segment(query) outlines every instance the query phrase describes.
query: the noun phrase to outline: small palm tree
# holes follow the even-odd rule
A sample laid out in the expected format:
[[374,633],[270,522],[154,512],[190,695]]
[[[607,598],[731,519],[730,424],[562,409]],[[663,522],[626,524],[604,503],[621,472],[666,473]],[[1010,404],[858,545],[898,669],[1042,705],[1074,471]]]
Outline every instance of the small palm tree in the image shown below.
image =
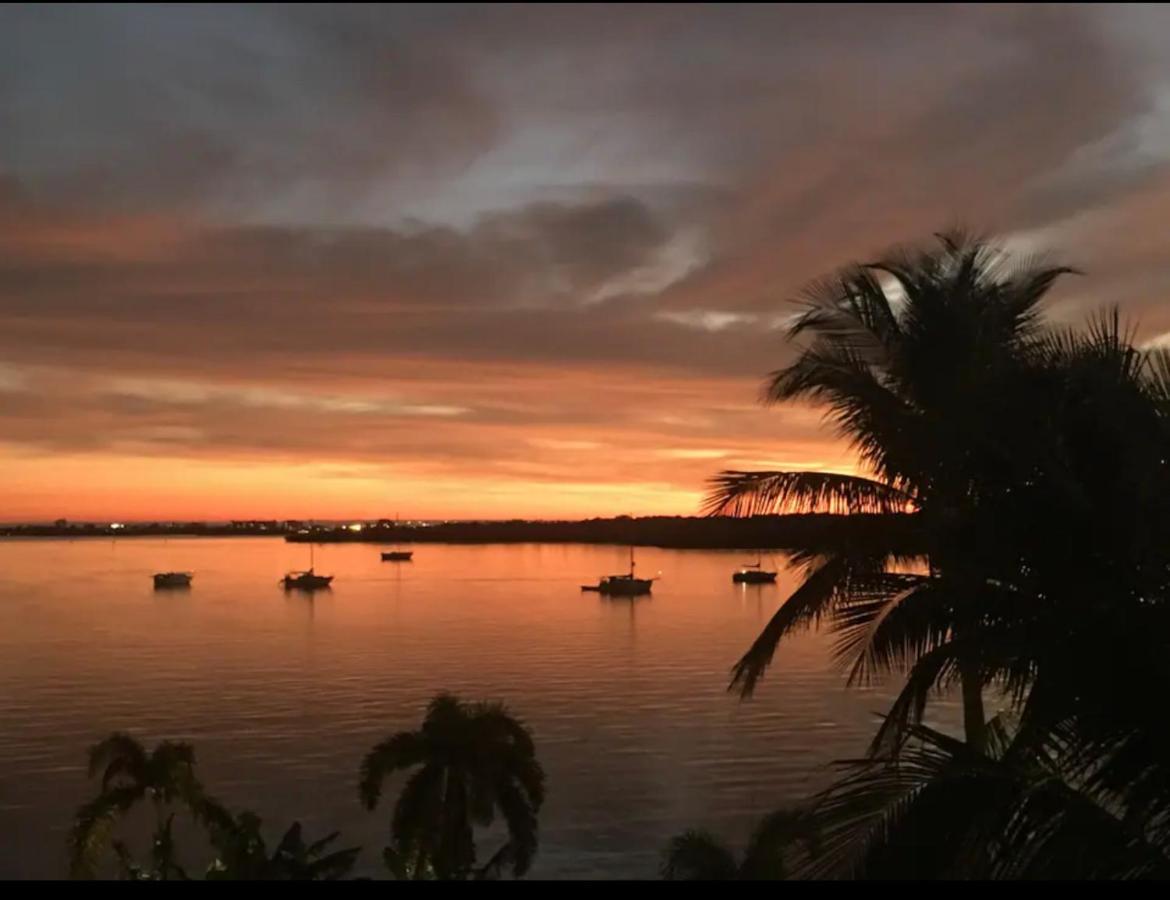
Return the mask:
[[[114,733],[89,750],[88,771],[90,779],[100,775],[100,789],[96,797],[79,808],[69,837],[70,873],[73,878],[93,878],[103,849],[113,849],[121,864],[121,872],[132,877],[184,877],[174,860],[174,844],[172,839],[173,809],[176,805],[184,807],[199,821],[215,802],[206,796],[195,775],[195,754],[190,744],[164,741],[149,752],[133,737],[124,733]],[[152,846],[153,874],[130,868],[128,850],[123,843],[110,841],[115,821],[145,801],[154,807],[156,824]]]
[[[391,825],[392,842],[385,855],[387,865],[397,877],[453,879],[492,877],[505,868],[517,877],[528,871],[537,849],[537,815],[544,799],[544,773],[536,758],[530,731],[498,704],[466,703],[445,693],[431,700],[420,730],[397,733],[374,747],[362,762],[359,787],[360,798],[368,810],[377,807],[385,777],[398,770],[414,770],[399,795]],[[490,826],[498,810],[508,831],[508,840],[485,866],[477,870],[474,826]]]
[[752,880],[784,880],[790,877],[801,859],[814,857],[818,849],[818,842],[809,814],[800,810],[779,810],[763,818],[753,832],[742,860],[737,861],[732,850],[710,833],[702,830],[688,830],[672,838],[666,847],[660,872],[663,880],[698,881]]
[[295,822],[285,833],[270,856],[261,831],[261,818],[252,812],[244,811],[235,816],[229,814],[216,816],[208,825],[212,843],[217,855],[206,874],[207,880],[262,880],[273,881],[316,880],[329,881],[342,879],[349,874],[360,852],[358,847],[329,852],[329,847],[340,837],[337,831],[307,845],[304,839],[300,822]]

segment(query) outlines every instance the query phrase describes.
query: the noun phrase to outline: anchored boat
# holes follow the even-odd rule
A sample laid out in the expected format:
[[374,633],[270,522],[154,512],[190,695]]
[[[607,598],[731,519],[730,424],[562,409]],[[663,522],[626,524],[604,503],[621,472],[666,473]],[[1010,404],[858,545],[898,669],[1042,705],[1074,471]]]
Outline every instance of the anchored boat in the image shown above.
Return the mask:
[[[403,550],[397,546],[394,550],[381,552],[381,557],[382,561],[412,561],[413,551]],[[396,514],[395,525],[396,531],[398,527],[399,518]]]
[[586,591],[592,591],[611,596],[638,596],[650,593],[654,578],[636,578],[635,571],[634,548],[630,547],[630,568],[629,573],[601,577],[597,585],[582,585],[581,590]]
[[318,575],[311,569],[304,572],[291,572],[285,575],[281,582],[285,589],[313,590],[328,587],[331,583],[333,576]]
[[739,571],[733,573],[732,579],[734,583],[756,584],[771,583],[776,581],[777,571],[762,570],[762,555],[758,553],[757,562],[744,564]]
[[189,587],[193,577],[193,573],[187,572],[165,572],[161,573],[156,573],[152,576],[155,589],[168,588],[178,588]]
[[332,575],[320,575],[315,573],[313,564],[314,556],[314,545],[310,542],[310,567],[307,571],[289,572],[280,580],[285,589],[314,590],[329,587],[333,579]]

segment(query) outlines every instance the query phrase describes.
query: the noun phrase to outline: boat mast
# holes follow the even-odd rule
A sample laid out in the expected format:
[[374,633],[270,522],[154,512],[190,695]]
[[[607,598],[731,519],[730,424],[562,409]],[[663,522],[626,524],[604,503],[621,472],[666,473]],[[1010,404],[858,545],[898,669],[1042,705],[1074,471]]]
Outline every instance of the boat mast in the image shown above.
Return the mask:
[[632,579],[634,576],[635,567],[634,554],[634,548],[632,544],[630,547],[630,578]]

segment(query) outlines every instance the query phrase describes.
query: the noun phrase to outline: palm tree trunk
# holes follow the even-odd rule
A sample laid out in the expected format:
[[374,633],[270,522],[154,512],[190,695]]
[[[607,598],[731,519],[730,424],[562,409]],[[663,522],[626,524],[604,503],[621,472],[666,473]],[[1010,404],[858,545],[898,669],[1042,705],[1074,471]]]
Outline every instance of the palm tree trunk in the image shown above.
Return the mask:
[[960,666],[961,690],[965,736],[966,742],[971,749],[980,753],[984,752],[986,743],[986,725],[982,691],[982,680],[977,670],[969,666]]
[[[968,746],[977,753],[983,753],[986,745],[986,723],[982,692],[982,673],[977,661],[963,657],[969,654],[961,654],[958,661],[961,690],[965,739]],[[955,586],[961,602],[960,622],[954,629],[954,636],[965,636],[968,632],[967,626],[973,624],[966,619],[978,608],[979,597],[978,588],[982,581],[973,571],[954,564],[953,569],[957,573],[952,582]]]

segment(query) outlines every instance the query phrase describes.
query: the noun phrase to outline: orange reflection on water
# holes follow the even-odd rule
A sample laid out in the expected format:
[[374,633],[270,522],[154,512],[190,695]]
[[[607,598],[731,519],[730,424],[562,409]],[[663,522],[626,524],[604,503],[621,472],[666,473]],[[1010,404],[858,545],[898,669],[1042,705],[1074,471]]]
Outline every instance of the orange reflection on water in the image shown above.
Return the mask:
[[[354,788],[359,757],[375,740],[418,723],[422,706],[439,689],[508,703],[533,729],[551,789],[541,818],[542,848],[535,875],[653,876],[662,841],[681,828],[705,825],[735,838],[771,807],[800,798],[827,776],[829,760],[862,751],[883,701],[872,694],[846,692],[819,636],[800,636],[783,648],[756,699],[744,704],[726,692],[728,670],[795,583],[786,571],[774,587],[732,585],[730,575],[747,558],[741,553],[639,549],[638,572],[663,574],[650,598],[608,601],[579,587],[627,566],[627,548],[566,545],[466,546],[416,545],[414,563],[382,563],[376,545],[328,545],[315,551],[316,571],[336,575],[333,589],[308,596],[277,587],[283,572],[308,566],[309,548],[275,539],[0,540],[0,756],[7,766],[0,822],[16,838],[0,851],[0,876],[59,875],[61,844],[71,811],[89,790],[82,769],[85,746],[113,729],[128,729],[147,740],[194,740],[207,785],[234,805],[253,807],[277,823],[299,817],[316,830],[337,829],[368,848],[362,865],[375,872],[387,819],[360,810]],[[149,575],[155,570],[194,570],[190,591],[154,592]]]

